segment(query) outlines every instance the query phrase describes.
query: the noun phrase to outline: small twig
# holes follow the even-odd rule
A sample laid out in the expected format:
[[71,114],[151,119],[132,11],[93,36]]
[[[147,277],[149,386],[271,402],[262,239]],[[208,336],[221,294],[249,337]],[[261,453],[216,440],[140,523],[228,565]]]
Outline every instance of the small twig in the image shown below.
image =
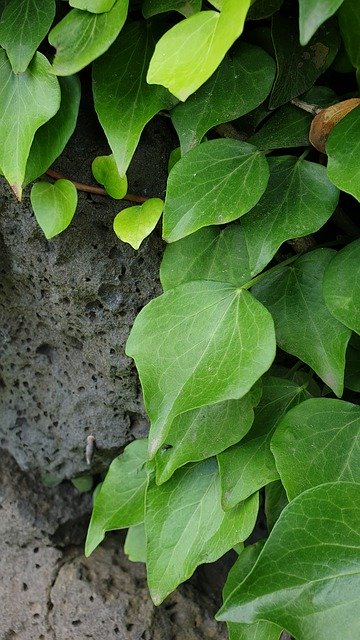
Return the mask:
[[[96,186],[82,183],[69,179],[65,175],[58,171],[49,169],[45,173],[55,180],[61,179],[66,179],[71,181],[74,185],[78,191],[86,192],[102,196],[108,196],[106,190],[101,187]],[[149,199],[148,197],[128,193],[121,199],[127,201],[139,203],[143,203]]]
[[315,115],[321,111],[322,111],[322,107],[319,107],[318,105],[306,103],[298,98],[294,98],[289,102],[295,106],[312,114]]
[[233,124],[229,123],[225,123],[217,126],[214,129],[221,137],[226,138],[239,140],[244,141],[247,139],[248,135],[239,131]]

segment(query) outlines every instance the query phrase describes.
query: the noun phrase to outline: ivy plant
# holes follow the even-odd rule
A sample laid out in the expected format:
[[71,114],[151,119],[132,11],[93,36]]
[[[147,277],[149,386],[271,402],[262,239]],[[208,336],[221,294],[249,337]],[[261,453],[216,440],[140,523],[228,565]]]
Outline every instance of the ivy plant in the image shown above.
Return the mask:
[[[114,217],[114,233],[136,250],[161,219],[165,250],[159,275],[164,292],[138,313],[125,349],[137,366],[150,426],[148,437],[129,444],[113,462],[101,486],[96,489],[85,551],[89,556],[110,530],[128,529],[125,550],[132,561],[146,562],[149,590],[155,604],[159,604],[202,563],[214,561],[233,548],[238,555],[223,589],[224,602],[216,618],[227,622],[229,640],[278,640],[285,630],[297,640],[354,640],[359,637],[360,563],[360,403],[360,98],[360,8],[358,0],[44,0],[1,0],[0,5],[0,171],[19,201],[29,184],[35,217],[48,240],[65,231],[76,212],[78,183],[50,168],[64,149],[76,127],[82,85],[91,82],[96,113],[108,142],[108,155],[90,159],[98,194],[135,203]],[[169,173],[165,198],[127,193],[127,171],[146,124],[154,117],[167,117],[179,141],[169,160]],[[267,522],[267,537],[253,545],[248,543],[260,515]]]

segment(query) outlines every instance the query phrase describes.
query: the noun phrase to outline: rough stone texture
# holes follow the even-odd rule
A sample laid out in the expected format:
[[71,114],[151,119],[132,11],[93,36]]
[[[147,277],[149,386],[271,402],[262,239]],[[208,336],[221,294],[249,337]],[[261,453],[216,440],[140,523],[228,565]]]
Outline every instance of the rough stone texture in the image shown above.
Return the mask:
[[51,489],[41,487],[29,476],[25,476],[6,452],[1,452],[3,464],[0,471],[0,640],[7,640],[112,640],[226,640],[225,626],[215,623],[213,616],[216,606],[211,597],[203,595],[191,584],[182,585],[160,608],[154,608],[148,593],[143,565],[128,562],[122,553],[119,535],[114,534],[88,559],[83,557],[84,517],[90,507],[88,495],[77,493],[68,482]]
[[[87,434],[94,434],[97,443],[91,473],[104,469],[125,444],[146,432],[147,424],[135,368],[124,353],[124,346],[135,317],[140,309],[159,292],[158,268],[163,245],[158,231],[145,241],[138,252],[116,239],[111,226],[115,215],[125,204],[106,198],[80,193],[77,213],[69,228],[51,241],[46,241],[34,218],[29,202],[29,189],[21,204],[17,203],[8,186],[2,183],[0,191],[0,446],[10,452],[23,470],[41,470],[51,482],[72,477],[86,470],[84,453]],[[166,167],[172,141],[163,119],[159,118],[147,127],[129,173],[129,191],[156,196],[163,195],[166,179]],[[83,182],[91,181],[91,161],[97,155],[109,152],[98,124],[89,110],[84,109],[79,129],[56,166],[67,176]]]

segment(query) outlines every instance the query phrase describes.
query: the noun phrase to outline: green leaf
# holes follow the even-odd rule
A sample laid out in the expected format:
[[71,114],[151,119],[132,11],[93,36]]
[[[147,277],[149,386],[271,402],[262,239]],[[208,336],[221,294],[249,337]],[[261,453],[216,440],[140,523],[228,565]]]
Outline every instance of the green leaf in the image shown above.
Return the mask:
[[322,290],[324,273],[335,252],[330,249],[318,249],[300,257],[290,266],[282,267],[267,276],[258,284],[253,287],[253,293],[269,310],[274,320],[278,345],[287,352],[296,356],[309,365],[317,374],[338,396],[342,395],[346,347],[352,332],[331,315],[325,303]]
[[156,32],[143,21],[127,24],[117,40],[107,53],[95,62],[93,68],[93,88],[95,107],[101,124],[104,130],[115,158],[120,175],[125,174],[139,141],[142,132],[146,124],[159,110],[171,108],[178,101],[162,87],[149,86],[146,82],[146,72],[155,44]]
[[309,396],[305,386],[301,386],[292,381],[270,376],[264,379],[262,397],[259,404],[255,410],[255,417],[253,425],[242,441],[218,455],[218,459],[222,489],[222,503],[224,509],[230,509],[267,484],[279,478],[273,455],[270,449],[270,441],[277,424],[284,414],[293,406],[301,402]]
[[23,184],[27,160],[35,132],[38,128],[54,116],[60,105],[60,90],[58,81],[50,72],[50,65],[45,57],[41,53],[36,53],[27,70],[21,74],[14,74],[4,50],[0,50],[0,109],[2,116],[0,120],[0,166],[5,177],[19,200],[21,200]]
[[270,175],[268,187],[258,204],[241,220],[247,243],[251,272],[253,276],[261,272],[265,266],[269,263],[282,243],[288,239],[300,237],[313,233],[323,226],[330,217],[335,209],[338,201],[339,193],[329,180],[327,176],[325,167],[293,156],[269,157]]
[[138,249],[143,241],[154,229],[162,213],[164,204],[162,200],[158,198],[151,198],[141,205],[129,207],[117,214],[114,220],[113,226],[115,233],[119,239],[130,244],[134,249]]
[[325,271],[323,289],[326,304],[330,311],[338,320],[358,334],[360,334],[360,310],[359,306],[360,294],[360,239],[349,244],[335,255]]
[[115,40],[124,25],[127,16],[128,0],[116,0],[112,9],[106,13],[96,14],[76,9],[71,10],[51,31],[48,38],[51,45],[56,48],[56,54],[53,63],[53,73],[57,75],[70,75],[79,71],[105,52]]
[[360,143],[360,107],[357,107],[351,111],[335,126],[330,134],[326,144],[326,151],[328,155],[328,164],[327,169],[328,175],[334,184],[342,190],[352,195],[360,202],[360,167],[359,163]]
[[232,592],[217,616],[221,620],[250,623],[265,619],[287,629],[298,640],[308,640],[313,637],[319,640],[353,640],[359,636],[360,630],[359,615],[359,585],[360,522],[359,485],[347,483],[329,483],[311,489],[300,495],[284,509],[273,529],[252,571],[238,587]]
[[238,118],[252,110],[265,100],[269,93],[275,76],[275,65],[273,60],[266,52],[259,48],[242,42],[232,57],[227,55],[216,71],[206,83],[183,103],[179,104],[171,113],[172,121],[179,137],[183,153],[200,143],[203,137],[210,128],[222,123]]
[[278,480],[268,484],[265,488],[265,503],[266,525],[269,533],[270,533],[284,508],[287,506],[288,502],[285,490],[280,480]]
[[99,156],[94,159],[92,163],[92,172],[94,177],[100,184],[104,185],[106,191],[112,198],[121,199],[126,195],[128,186],[127,180],[126,176],[122,177],[119,173],[113,154],[106,156]]
[[299,8],[300,12],[299,16],[300,40],[301,45],[307,45],[309,41],[313,36],[319,27],[335,13],[342,4],[343,0],[299,0]]
[[75,129],[79,109],[80,99],[80,82],[76,76],[59,77],[59,81],[61,92],[61,102],[60,107],[56,114],[36,131],[30,150],[26,166],[24,185],[26,185],[45,173],[46,171],[61,154]]
[[270,314],[246,291],[237,289],[228,284],[198,281],[184,284],[167,292],[147,305],[136,318],[126,346],[126,354],[135,359],[143,390],[146,408],[151,422],[149,447],[152,457],[166,440],[172,422],[176,416],[193,409],[231,399],[238,399],[245,395],[272,363],[275,353],[275,345],[273,324]]
[[147,455],[147,439],[140,439],[133,442],[126,447],[123,453],[112,462],[99,492],[96,496],[85,545],[85,555],[89,556],[104,538],[107,531],[125,528],[142,523],[144,519],[145,493],[147,482],[147,474],[145,466]]
[[186,17],[188,17],[193,14],[199,12],[201,8],[202,0],[143,0],[142,11],[145,18],[149,18],[158,14],[170,11],[177,11]]
[[[230,570],[223,591],[223,599],[225,600],[232,592],[246,577],[253,567],[264,545],[263,540],[256,543],[245,547]],[[281,628],[271,623],[264,621],[260,621],[250,625],[233,623],[231,622],[227,623],[229,640],[278,640],[281,633]]]
[[240,225],[233,224],[224,228],[212,227],[206,227],[176,242],[170,244],[166,247],[160,269],[160,280],[164,290],[171,289],[185,282],[200,280],[209,280],[223,282],[227,282],[236,286],[241,286],[249,282],[252,278],[250,270],[246,244],[244,234]]
[[271,443],[271,448],[282,483],[290,500],[307,489],[329,482],[342,481],[360,483],[360,408],[353,404],[340,400],[325,398],[317,398],[307,400],[289,411],[280,421],[273,436]]
[[84,493],[88,492],[92,489],[93,485],[93,478],[90,474],[85,476],[81,476],[74,478],[70,479],[73,485],[79,492]]
[[128,530],[125,541],[124,546],[124,552],[128,557],[130,561],[135,562],[139,562],[146,563],[146,540],[145,527],[143,523],[137,525],[131,526]]
[[256,148],[246,143],[228,139],[208,141],[191,150],[176,163],[169,175],[163,219],[163,233],[165,241],[172,242],[188,235],[205,226],[229,222],[238,218],[250,210],[258,201],[264,192],[268,181],[268,165],[266,160]]
[[156,455],[156,480],[159,485],[169,479],[176,469],[188,463],[203,460],[217,454],[242,439],[249,430],[254,419],[253,404],[251,394],[247,393],[242,399],[228,401],[206,406],[183,413],[173,420],[166,438],[166,445],[159,450]]
[[360,67],[360,52],[359,43],[360,21],[360,16],[358,0],[344,0],[339,11],[339,22],[341,33],[348,55],[353,66],[359,69]]
[[344,383],[346,388],[350,389],[357,392],[360,392],[360,354],[358,350],[352,347],[351,342],[350,342],[347,349],[346,358],[345,381]]
[[69,225],[75,213],[77,205],[77,190],[73,183],[68,180],[62,179],[56,181],[53,185],[46,182],[41,182],[34,184],[31,190],[31,202],[36,219],[46,238],[50,239],[65,230]]
[[270,17],[274,13],[279,10],[284,0],[255,0],[252,4],[248,12],[247,17],[248,20],[262,20]]
[[178,23],[161,38],[157,45],[148,70],[147,80],[149,84],[160,84],[166,87],[176,96],[183,101],[203,84],[214,72],[235,40],[239,37],[242,32],[247,11],[250,5],[250,0],[223,0],[221,13],[214,11],[201,11]]
[[272,28],[272,37],[275,51],[277,66],[277,74],[270,99],[270,108],[273,109],[286,103],[291,99],[303,93],[313,85],[316,80],[332,63],[336,55],[339,45],[339,37],[335,22],[329,22],[321,27],[318,32],[305,47],[300,45],[298,32],[297,17],[288,18],[278,13],[273,17]]
[[249,500],[227,513],[222,510],[220,500],[220,485],[216,459],[210,459],[203,462],[190,465],[177,471],[171,479],[160,487],[150,481],[147,493],[145,525],[147,540],[147,573],[149,590],[154,603],[158,605],[182,582],[189,578],[199,564],[215,561],[235,545],[248,537],[254,526],[258,510],[258,495],[252,496]]
[[72,7],[93,13],[97,14],[100,13],[104,13],[110,11],[115,3],[115,0],[69,0],[69,3]]
[[24,72],[30,63],[38,47],[46,35],[53,21],[55,14],[55,0],[10,0],[6,4],[0,20],[0,45],[6,52],[14,72],[19,73]]

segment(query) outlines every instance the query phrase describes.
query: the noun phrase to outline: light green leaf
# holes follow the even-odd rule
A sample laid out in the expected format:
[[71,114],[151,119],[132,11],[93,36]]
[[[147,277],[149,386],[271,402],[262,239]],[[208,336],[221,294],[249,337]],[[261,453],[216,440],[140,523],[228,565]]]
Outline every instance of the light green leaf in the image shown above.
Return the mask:
[[0,46],[5,49],[14,72],[17,73],[24,72],[27,68],[40,44],[45,37],[53,21],[55,14],[55,0],[10,0],[6,4],[0,20]]
[[272,26],[272,37],[275,51],[277,66],[277,74],[270,99],[270,108],[273,109],[286,103],[291,99],[303,93],[313,85],[316,80],[332,63],[338,50],[340,42],[336,21],[331,21],[321,27],[317,33],[304,48],[300,45],[299,40],[297,17],[286,17],[278,13],[273,17]]
[[254,527],[258,510],[258,495],[252,496],[249,500],[227,513],[222,510],[220,500],[220,485],[216,459],[209,459],[203,462],[189,465],[177,471],[169,481],[159,487],[151,480],[147,492],[145,525],[147,540],[147,574],[149,590],[154,603],[158,605],[181,583],[190,577],[199,564],[215,561],[236,544],[246,539]]
[[149,448],[152,456],[166,440],[172,422],[176,416],[190,410],[223,401],[242,398],[269,367],[274,359],[275,349],[273,322],[270,315],[248,292],[223,283],[198,281],[181,285],[150,302],[137,316],[126,345],[126,354],[135,359],[143,390],[146,408],[151,421]]
[[50,72],[50,64],[42,54],[36,53],[27,70],[21,74],[14,74],[5,51],[0,49],[0,110],[2,115],[0,121],[0,165],[3,174],[20,201],[28,156],[35,132],[38,128],[54,116],[60,106],[60,90],[58,81]]
[[[265,543],[261,540],[256,543],[245,547],[230,570],[223,591],[223,599],[225,600],[232,592],[246,577],[253,567]],[[271,623],[264,621],[260,621],[250,625],[233,623],[231,622],[227,623],[229,640],[278,640],[281,633],[281,628]]]
[[345,361],[345,352],[351,333],[348,329],[331,315],[325,303],[322,290],[324,273],[335,252],[330,249],[318,249],[300,257],[290,266],[282,267],[267,276],[258,284],[253,287],[253,293],[270,311],[275,323],[277,342],[280,347],[308,364],[338,396],[342,395]]
[[285,490],[280,480],[278,480],[268,484],[265,488],[265,503],[266,525],[269,533],[270,533],[284,508],[287,506],[288,502]]
[[105,52],[115,40],[124,25],[127,16],[128,0],[116,0],[112,9],[106,13],[96,14],[76,9],[72,9],[51,31],[48,38],[51,45],[56,48],[56,54],[53,63],[53,73],[57,75],[70,75],[79,71]]
[[301,45],[307,45],[310,40],[320,26],[334,14],[342,4],[343,0],[299,0],[299,8],[300,12],[299,16],[300,40]]
[[162,213],[164,204],[162,200],[158,198],[151,198],[141,205],[129,207],[117,214],[114,220],[113,226],[115,233],[119,239],[130,244],[134,249],[138,249],[143,241],[154,229]]
[[273,60],[264,50],[242,42],[232,57],[227,55],[216,71],[206,83],[183,103],[181,103],[172,110],[171,115],[172,121],[179,137],[183,153],[200,143],[203,137],[210,128],[222,123],[238,118],[252,110],[265,100],[269,93],[275,76],[275,65]]
[[230,620],[234,622],[253,623],[259,620],[267,620],[287,629],[298,640],[308,640],[313,637],[319,640],[353,640],[360,635],[359,609],[360,599],[359,556],[360,552],[360,485],[345,483],[329,483],[311,489],[301,494],[285,508],[273,529],[251,573],[230,595],[217,616],[221,620]]
[[89,556],[104,538],[107,531],[125,528],[142,523],[144,519],[145,493],[147,482],[147,472],[145,466],[147,455],[147,439],[139,439],[129,444],[121,455],[112,462],[99,492],[96,496],[85,545],[85,555]]
[[242,32],[247,12],[250,5],[250,0],[223,0],[221,13],[214,11],[201,11],[178,23],[161,38],[157,45],[148,70],[147,81],[151,84],[160,84],[168,88],[170,92],[183,101],[203,84],[214,72],[235,40],[239,37]]
[[358,69],[360,68],[360,52],[359,43],[360,21],[360,13],[358,0],[344,0],[339,11],[339,24],[344,44],[352,65]]
[[360,238],[348,245],[343,249],[334,255],[325,272],[323,287],[325,302],[331,313],[342,323],[360,335],[360,308],[359,304],[360,298]]
[[291,238],[301,237],[312,233],[321,228],[330,217],[335,209],[338,201],[339,193],[329,180],[327,176],[325,167],[293,156],[269,157],[270,175],[268,187],[258,204],[241,220],[247,243],[251,271],[253,276],[261,272],[270,261],[282,243]]
[[163,219],[163,233],[165,241],[172,242],[182,238],[205,226],[229,222],[238,218],[250,210],[258,201],[266,189],[269,174],[267,161],[255,147],[246,143],[228,139],[208,141],[188,152],[175,165],[169,175]]
[[222,229],[217,227],[206,227],[176,242],[170,244],[166,247],[160,269],[160,278],[163,289],[167,290],[186,282],[198,280],[208,280],[231,283],[236,286],[241,286],[249,282],[252,278],[249,265],[249,261],[244,234],[240,225],[232,224]]
[[276,426],[283,415],[293,406],[301,402],[309,396],[305,385],[301,386],[294,381],[269,376],[264,379],[263,386],[263,393],[259,404],[255,410],[255,417],[253,425],[242,441],[218,455],[218,459],[222,489],[222,503],[224,509],[230,509],[267,484],[279,478],[274,459],[270,449],[270,441]]
[[74,131],[76,125],[80,101],[80,82],[76,76],[59,77],[59,82],[61,90],[61,102],[60,107],[56,114],[36,131],[30,150],[29,156],[27,161],[24,185],[26,185],[46,172],[46,171],[61,154]]
[[155,44],[156,32],[144,21],[130,23],[126,25],[120,36],[108,52],[96,61],[93,66],[93,88],[95,108],[114,155],[120,175],[125,174],[139,141],[141,133],[147,123],[159,110],[171,108],[178,101],[162,87],[149,86],[146,82],[146,72]]
[[146,563],[146,540],[145,527],[143,523],[137,525],[131,526],[128,530],[125,541],[124,546],[124,552],[128,557],[130,561],[135,562],[139,562]]
[[40,182],[33,185],[30,196],[32,205],[36,219],[46,238],[50,239],[65,230],[69,225],[75,213],[77,204],[77,191],[73,183],[68,180],[62,179],[56,181],[53,185],[46,182]]
[[294,499],[297,495],[310,488],[329,482],[339,481],[360,483],[360,408],[353,404],[340,400],[325,398],[315,398],[307,400],[289,411],[280,421],[276,429],[271,442],[271,448],[282,483],[286,490],[289,500]]
[[145,18],[149,18],[158,14],[170,11],[177,11],[186,17],[198,12],[201,8],[202,0],[143,0],[142,11]]
[[360,106],[351,111],[335,126],[330,134],[326,144],[326,151],[328,155],[328,164],[327,169],[328,175],[334,184],[342,190],[352,195],[360,202],[360,166],[359,162],[360,146]]
[[159,485],[169,479],[176,469],[188,463],[203,460],[217,454],[242,439],[249,430],[253,421],[254,416],[252,398],[250,392],[238,400],[232,400],[202,407],[179,415],[173,420],[166,438],[166,444],[157,453],[155,458],[156,464],[156,480]]
[[92,163],[92,172],[94,177],[100,184],[104,185],[105,189],[110,196],[116,199],[121,199],[126,195],[128,186],[127,180],[126,176],[122,177],[119,173],[114,157],[112,154],[108,156],[99,156],[94,159]]
[[110,11],[115,3],[115,0],[69,0],[69,3],[72,7],[93,13],[97,14],[106,12]]

